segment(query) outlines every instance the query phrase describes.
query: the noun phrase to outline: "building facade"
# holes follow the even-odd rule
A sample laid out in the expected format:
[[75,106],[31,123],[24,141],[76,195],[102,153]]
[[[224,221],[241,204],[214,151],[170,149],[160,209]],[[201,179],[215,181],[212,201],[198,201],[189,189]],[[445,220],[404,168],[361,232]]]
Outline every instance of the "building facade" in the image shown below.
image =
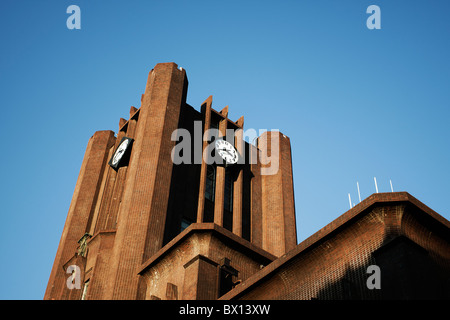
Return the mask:
[[301,243],[292,250],[256,274],[246,280],[244,284],[225,294],[220,299],[265,300],[385,300],[450,299],[450,222],[406,192],[393,192],[373,194]]
[[[86,299],[181,300],[250,299],[381,299],[450,298],[450,222],[405,192],[372,195],[306,240],[297,245],[290,139],[278,131],[266,131],[252,143],[246,142],[243,117],[235,121],[228,118],[228,105],[219,111],[212,108],[212,97],[207,98],[198,111],[186,103],[188,83],[185,70],[172,63],[160,63],[150,71],[140,108],[131,107],[129,119],[120,119],[117,136],[113,131],[98,131],[89,140],[45,294],[44,299]],[[370,286],[371,279],[379,283]]]
[[[212,108],[212,97],[207,98],[198,111],[186,103],[188,82],[185,70],[172,63],[160,63],[151,70],[139,109],[131,107],[129,120],[120,119],[117,136],[111,131],[97,131],[89,140],[44,299],[143,299],[151,297],[166,298],[161,290],[170,292],[169,297],[196,299],[201,298],[215,299],[275,259],[296,246],[296,236],[291,154],[289,138],[279,132],[266,132],[257,139],[256,146],[245,141],[243,135],[244,117],[234,121],[228,118],[228,105],[219,111]],[[208,294],[199,289],[204,284],[184,283],[203,276],[209,271]],[[176,246],[175,258],[168,262],[160,256],[171,246]],[[145,270],[150,268],[154,272],[162,268],[157,276],[158,284]],[[163,274],[167,274],[167,283],[161,283]],[[228,158],[228,153],[234,154],[237,158]]]

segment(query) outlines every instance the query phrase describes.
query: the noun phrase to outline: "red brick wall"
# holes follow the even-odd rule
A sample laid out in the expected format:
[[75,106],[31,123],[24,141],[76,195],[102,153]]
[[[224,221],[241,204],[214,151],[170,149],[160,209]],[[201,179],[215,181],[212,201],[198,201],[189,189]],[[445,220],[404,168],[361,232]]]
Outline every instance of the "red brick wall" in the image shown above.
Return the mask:
[[125,183],[122,201],[118,219],[115,243],[112,254],[110,279],[115,283],[112,291],[106,293],[106,299],[137,299],[142,292],[138,292],[139,280],[136,268],[158,250],[162,247],[170,184],[172,170],[171,151],[174,144],[171,140],[171,135],[178,125],[180,108],[184,101],[187,83],[184,69],[180,71],[175,63],[159,64],[150,72],[136,128],[135,140]]
[[296,233],[295,210],[293,187],[292,166],[290,144],[289,138],[277,131],[269,131],[262,134],[258,139],[258,147],[261,153],[261,186],[262,238],[262,248],[277,256],[281,256],[288,251],[294,248],[297,243]]
[[[450,292],[448,288],[450,267],[450,236],[449,229],[450,223],[428,208],[424,212],[419,202],[406,193],[394,193],[373,195],[301,243],[293,250],[264,269],[258,274],[250,278],[243,288],[238,287],[223,299],[300,299],[304,300],[315,299],[359,299],[446,298],[450,297]],[[379,265],[381,273],[381,290],[370,290],[366,284],[368,278],[367,267],[371,265]]]
[[[220,112],[211,109],[212,98],[207,98],[200,114],[186,103],[187,83],[186,72],[173,63],[157,64],[149,74],[145,92],[142,96],[140,109],[130,107],[130,120],[120,119],[117,139],[112,131],[97,132],[90,141],[85,156],[45,297],[55,299],[81,296],[77,292],[65,292],[65,282],[68,276],[59,267],[76,258],[77,242],[86,231],[93,236],[88,242],[88,253],[82,264],[86,264],[83,276],[90,281],[87,299],[143,299],[146,293],[145,282],[137,273],[137,269],[180,232],[181,217],[187,218],[191,221],[215,221],[219,225],[223,225],[223,201],[224,169],[219,167],[216,179],[216,203],[204,203],[204,177],[200,173],[204,165],[182,165],[174,167],[170,154],[176,142],[171,139],[173,131],[179,128],[186,128],[192,133],[194,121],[203,119],[207,129],[210,118],[220,119],[222,132],[229,127],[235,129],[243,127],[243,116],[236,123],[227,118],[228,106]],[[263,166],[245,164],[238,173],[234,186],[233,219],[227,219],[227,229],[280,256],[294,246],[296,242],[291,156],[289,139],[278,133],[273,133],[280,136],[281,144],[274,147],[280,155],[280,170],[272,176],[261,176],[260,172]],[[116,171],[106,164],[124,136],[134,139],[129,162]],[[202,298],[209,295],[208,284],[202,289],[196,284]],[[201,260],[192,266],[206,270],[210,267]],[[172,298],[182,292],[171,285],[169,292]],[[204,207],[212,207],[211,214],[204,218]],[[222,252],[217,248],[210,253]]]
[[275,257],[233,234],[229,231],[212,223],[204,223],[192,225],[175,238],[145,265],[140,272],[146,280],[146,299],[157,297],[164,300],[169,299],[166,295],[167,283],[177,286],[178,299],[217,299],[219,291],[219,268],[224,258],[228,258],[231,262],[231,266],[239,271],[238,276],[232,280],[245,280],[260,270],[261,265],[266,265],[275,258]]
[[115,140],[113,131],[98,131],[90,138],[82,164],[72,200],[57,252],[46,291],[43,299],[60,299],[62,292],[66,286],[66,280],[68,276],[64,271],[62,266],[75,254],[78,246],[77,242],[88,230],[88,223],[90,218],[94,212],[101,182],[109,151]]

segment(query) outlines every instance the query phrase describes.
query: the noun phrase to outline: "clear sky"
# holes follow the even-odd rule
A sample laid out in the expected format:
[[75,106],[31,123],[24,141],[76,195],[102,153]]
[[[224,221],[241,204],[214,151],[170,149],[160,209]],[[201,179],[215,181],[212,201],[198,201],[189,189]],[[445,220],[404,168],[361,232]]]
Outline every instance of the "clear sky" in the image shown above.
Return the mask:
[[[291,138],[298,240],[302,241],[349,209],[348,192],[358,204],[357,181],[363,199],[375,192],[374,176],[380,192],[390,192],[390,178],[395,191],[406,191],[449,220],[450,192],[450,110],[450,1],[321,0],[289,1],[157,1],[43,0],[39,1],[1,0],[0,5],[0,94],[2,143],[0,251],[0,299],[42,299],[44,294],[88,140],[96,130],[117,130],[120,116],[127,119],[130,106],[139,107],[149,71],[159,62],[174,62],[186,69],[189,81],[188,103],[199,110],[201,102],[213,94],[213,108],[220,109],[229,104],[229,116],[233,121],[244,115],[246,128],[279,130]],[[79,5],[81,12],[81,30],[69,30],[66,25],[68,5]],[[381,29],[369,30],[366,25],[368,5],[377,4],[381,10]]]

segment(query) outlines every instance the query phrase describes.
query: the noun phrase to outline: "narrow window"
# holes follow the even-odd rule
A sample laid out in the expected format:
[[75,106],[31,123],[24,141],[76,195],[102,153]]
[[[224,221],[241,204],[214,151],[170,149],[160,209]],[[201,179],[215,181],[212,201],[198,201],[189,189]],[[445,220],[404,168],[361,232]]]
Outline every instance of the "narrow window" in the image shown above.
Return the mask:
[[81,300],[86,300],[87,292],[89,284],[89,281],[91,280],[87,280],[84,285],[83,291],[82,293]]
[[228,230],[232,231],[233,219],[233,180],[232,171],[227,168],[225,174],[224,198],[224,206],[223,227]]
[[233,181],[231,172],[227,167],[225,175],[225,180],[224,201],[224,209],[230,213],[232,213],[233,209]]
[[211,201],[214,201],[215,183],[215,178],[216,174],[215,169],[212,165],[208,165],[207,168],[206,179],[205,198]]
[[181,232],[185,230],[192,222],[189,220],[185,218],[182,218],[181,223]]

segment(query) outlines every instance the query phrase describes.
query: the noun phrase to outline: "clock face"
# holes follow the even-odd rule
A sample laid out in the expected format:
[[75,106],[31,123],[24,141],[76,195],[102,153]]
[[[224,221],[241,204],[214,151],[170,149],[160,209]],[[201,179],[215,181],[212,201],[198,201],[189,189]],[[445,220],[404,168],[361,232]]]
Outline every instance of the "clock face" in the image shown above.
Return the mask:
[[111,162],[112,165],[115,166],[117,164],[124,154],[130,140],[126,139],[119,145],[119,146],[116,151]]
[[237,151],[234,147],[233,145],[226,141],[221,139],[215,141],[215,148],[220,157],[225,160],[227,164],[235,164],[238,160],[238,155]]

